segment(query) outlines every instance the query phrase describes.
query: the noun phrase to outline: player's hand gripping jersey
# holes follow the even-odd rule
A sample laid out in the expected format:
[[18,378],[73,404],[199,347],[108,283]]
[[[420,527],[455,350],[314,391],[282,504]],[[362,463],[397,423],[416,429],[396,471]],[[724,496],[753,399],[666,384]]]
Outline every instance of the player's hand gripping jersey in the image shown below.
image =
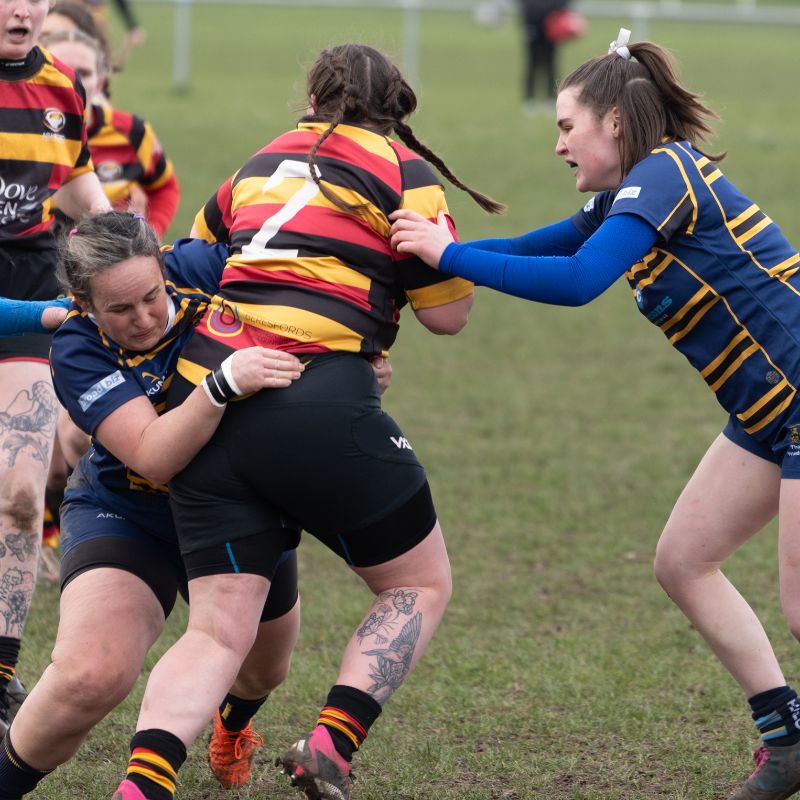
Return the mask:
[[400,207],[413,209],[430,220],[447,209],[443,189],[426,161],[384,136],[363,127],[340,124],[317,152],[317,166],[326,185],[348,204],[367,204],[359,213],[347,213],[328,200],[311,178],[306,155],[328,126],[328,122],[301,121],[297,129],[277,138],[250,159],[230,180],[226,181],[198,215],[194,227],[204,239],[229,243],[232,250],[218,292],[179,364],[179,372],[194,384],[232,351],[255,344],[296,353],[352,352],[369,356],[385,352],[396,339],[400,309],[409,301],[415,310],[442,305],[469,295],[473,287],[469,282],[439,274],[415,257],[399,255],[390,248],[388,214]]
[[[224,245],[210,245],[197,240],[181,240],[165,250],[167,298],[170,305],[168,326],[158,344],[148,352],[126,351],[110,339],[88,314],[74,306],[67,319],[54,335],[51,358],[54,386],[59,399],[75,423],[87,434],[93,435],[100,424],[110,413],[135,397],[145,395],[160,414],[164,409],[166,392],[172,380],[180,350],[191,336],[198,320],[218,285],[228,251]],[[80,465],[95,497],[106,501],[106,505],[132,520],[143,518],[147,528],[157,528],[152,515],[164,517],[164,530],[173,530],[166,499],[166,487],[148,481],[123,465],[97,441],[93,439],[92,446]]]

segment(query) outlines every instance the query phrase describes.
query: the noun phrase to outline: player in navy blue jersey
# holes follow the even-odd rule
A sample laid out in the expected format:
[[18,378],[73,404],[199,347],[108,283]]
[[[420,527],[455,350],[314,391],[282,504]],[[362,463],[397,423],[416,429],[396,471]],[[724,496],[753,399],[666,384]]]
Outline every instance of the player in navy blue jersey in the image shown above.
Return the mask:
[[[192,393],[181,406],[162,414],[178,355],[218,285],[228,248],[193,240],[178,242],[162,254],[156,235],[144,219],[119,211],[84,220],[66,242],[60,260],[61,281],[76,299],[67,319],[53,337],[51,361],[55,391],[75,422],[92,438],[92,446],[72,475],[62,509],[62,593],[58,636],[51,662],[15,718],[0,748],[0,799],[11,800],[31,791],[42,777],[74,754],[91,728],[128,694],[180,591],[185,595],[186,580],[163,484],[190,459],[214,431],[223,414],[227,398],[269,387],[284,387],[300,376],[303,368],[294,356],[259,347],[242,350],[218,369],[213,393],[207,384]],[[289,550],[278,564],[253,648],[223,704],[214,733],[217,747],[222,739],[236,764],[217,764],[216,774],[226,787],[242,785],[260,739],[249,722],[270,691],[285,678],[298,631],[299,615],[294,551]]]
[[800,538],[800,326],[800,257],[769,216],[727,179],[718,166],[721,156],[701,152],[700,143],[710,132],[711,111],[678,82],[668,53],[653,43],[628,44],[624,29],[607,54],[583,64],[563,81],[557,101],[558,155],[575,168],[578,191],[597,192],[575,216],[516,238],[455,244],[445,228],[403,211],[394,214],[393,242],[399,251],[417,254],[432,266],[504,292],[540,302],[567,305],[587,304],[625,273],[638,308],[698,370],[730,417],[726,427],[709,449],[678,500],[658,544],[655,563],[656,577],[746,693],[762,742],[756,752],[756,770],[730,800],[779,800],[800,791],[800,707],[795,690],[788,686],[764,630],[749,605],[719,570],[723,561],[778,514],[781,602],[790,629],[800,638],[800,570],[795,554]]

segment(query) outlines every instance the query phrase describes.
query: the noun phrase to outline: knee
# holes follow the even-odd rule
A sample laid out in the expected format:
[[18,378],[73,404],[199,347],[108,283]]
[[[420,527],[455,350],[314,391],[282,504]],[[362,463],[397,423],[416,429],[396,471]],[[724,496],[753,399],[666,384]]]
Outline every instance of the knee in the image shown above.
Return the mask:
[[[444,610],[448,605],[452,596],[452,576],[449,563],[445,561],[440,564],[434,564],[415,580],[413,575],[409,576],[410,580],[402,582],[401,586],[422,591],[429,602]],[[402,591],[401,589],[393,590],[388,591]]]
[[676,591],[681,584],[689,575],[688,561],[684,554],[676,547],[664,541],[663,537],[657,546],[653,564],[655,578],[668,595]]
[[141,664],[132,665],[127,659],[115,658],[103,653],[87,652],[60,657],[56,649],[50,669],[57,683],[56,695],[83,716],[99,719],[115,707],[127,696],[140,672]]
[[445,608],[448,605],[452,596],[452,575],[448,564],[446,571],[443,571],[436,585],[435,589],[440,596],[442,604]]
[[657,546],[654,561],[654,573],[657,580],[664,590],[672,597],[690,582],[710,576],[719,571],[721,561],[700,557],[704,554],[680,546],[680,542],[669,541],[663,535]]
[[663,547],[659,544],[654,557],[653,566],[654,574],[658,582],[665,591],[669,592],[669,586],[673,581],[676,574],[676,566],[673,560],[672,554],[667,548]]
[[233,693],[241,692],[246,697],[260,697],[270,694],[282,684],[289,675],[291,663],[291,655],[283,659],[278,662],[272,661],[268,663],[261,662],[257,665],[244,664],[237,677],[234,688]]
[[208,647],[216,648],[218,653],[225,653],[227,658],[234,658],[240,663],[244,660],[254,643],[257,630],[246,624],[230,619],[225,625],[217,624],[213,620],[208,624],[202,623],[196,626],[190,621],[186,634],[194,634],[200,637],[206,642]]
[[19,469],[4,475],[0,490],[0,513],[8,519],[10,525],[17,531],[33,531],[43,508],[44,475],[38,476],[29,470]]

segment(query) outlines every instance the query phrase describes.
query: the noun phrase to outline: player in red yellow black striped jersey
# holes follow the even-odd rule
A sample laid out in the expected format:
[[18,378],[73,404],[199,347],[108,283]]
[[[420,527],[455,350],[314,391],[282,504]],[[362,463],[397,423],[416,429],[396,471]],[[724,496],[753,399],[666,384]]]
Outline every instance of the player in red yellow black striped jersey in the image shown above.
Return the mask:
[[42,42],[55,57],[75,70],[83,82],[89,101],[87,128],[89,149],[96,173],[111,204],[118,209],[132,209],[144,215],[162,239],[176,213],[180,195],[179,187],[172,163],[167,158],[150,124],[137,116],[112,107],[104,98],[101,91],[108,78],[108,68],[102,43],[77,30],[59,30],[43,36]]
[[[0,5],[0,295],[15,299],[50,299],[59,293],[55,279],[55,244],[52,233],[54,198],[74,216],[109,207],[91,166],[84,120],[86,96],[74,73],[35,45],[48,8],[47,0],[4,0]],[[7,684],[14,677],[21,638],[34,587],[41,533],[44,487],[52,446],[57,405],[53,392],[47,362],[49,335],[27,334],[12,338],[0,338],[0,483],[4,487],[0,502],[0,585],[6,587],[0,595],[0,615],[5,622],[0,628],[0,731],[7,726]]]
[[[350,789],[350,760],[382,708],[422,654],[448,605],[451,581],[447,554],[423,467],[397,424],[383,412],[369,360],[394,344],[402,307],[409,305],[422,324],[435,333],[456,334],[466,323],[472,300],[472,284],[439,276],[415,257],[398,256],[390,247],[388,215],[400,207],[412,208],[430,219],[447,212],[443,189],[427,161],[489,211],[502,206],[461,184],[440,158],[421,145],[405,120],[416,108],[416,96],[388,58],[368,46],[351,44],[324,50],[309,73],[308,96],[312,114],[251,158],[213,197],[196,219],[195,233],[231,246],[218,293],[178,364],[183,377],[172,384],[169,403],[178,402],[183,391],[202,381],[224,401],[229,392],[210,360],[257,342],[303,356],[307,366],[295,388],[259,393],[229,405],[216,435],[172,484],[171,502],[196,613],[185,635],[152,672],[127,774],[117,793],[118,800],[170,800],[185,749],[212,717],[217,677],[235,672],[256,624],[255,607],[269,587],[277,550],[285,545],[280,526],[268,520],[285,515],[336,552],[367,584],[376,597],[345,651],[339,675],[313,732],[287,750],[282,766],[310,797],[347,799]],[[198,637],[220,644],[204,648],[202,675],[193,652]],[[215,594],[224,584],[227,602],[208,602],[207,590]]]

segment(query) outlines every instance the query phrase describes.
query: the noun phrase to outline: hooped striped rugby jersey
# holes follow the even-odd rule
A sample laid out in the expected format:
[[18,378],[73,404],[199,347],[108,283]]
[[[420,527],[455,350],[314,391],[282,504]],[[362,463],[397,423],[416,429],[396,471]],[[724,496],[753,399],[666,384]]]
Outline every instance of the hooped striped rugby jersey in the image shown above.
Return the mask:
[[579,229],[589,236],[609,214],[636,214],[658,229],[661,238],[647,256],[628,271],[627,278],[641,313],[662,330],[668,341],[688,358],[729,413],[735,414],[746,432],[763,437],[778,430],[784,413],[796,399],[800,368],[800,257],[776,224],[722,174],[719,167],[684,141],[659,146],[633,168],[618,190],[599,193],[573,218]]
[[35,47],[24,61],[0,68],[0,244],[23,244],[27,247],[45,247],[53,245],[50,229],[53,223],[50,198],[64,183],[92,170],[85,125],[86,102],[84,90],[72,70],[53,58],[48,51]]
[[[159,342],[148,352],[127,351],[110,339],[88,314],[73,305],[66,320],[53,335],[50,358],[54,387],[59,400],[80,429],[92,436],[102,421],[115,410],[136,397],[146,396],[160,415],[165,409],[167,391],[173,379],[180,350],[191,337],[195,326],[210,299],[217,290],[228,250],[224,245],[211,245],[198,240],[180,240],[164,250],[168,299],[174,310],[169,328]],[[104,448],[100,442],[93,438],[91,448],[81,463],[94,496],[103,499],[106,505],[133,520],[144,517],[147,528],[154,524],[149,518],[156,513],[168,521],[169,513],[166,501],[166,487],[151,482],[129,469]]]
[[[149,196],[148,217],[161,236],[171,222],[177,207],[177,181],[172,163],[166,156],[150,124],[137,116],[112,107],[107,104],[96,104],[91,106],[91,122],[88,129],[88,142],[94,167],[106,196],[115,208],[127,208],[133,184],[139,184]],[[174,191],[169,195],[158,191],[174,183]]]
[[194,384],[234,350],[257,344],[298,354],[342,351],[373,355],[387,351],[396,338],[400,310],[408,301],[416,309],[432,307],[461,299],[473,291],[472,283],[442,275],[415,257],[396,253],[390,248],[388,215],[397,208],[409,208],[434,221],[440,209],[447,212],[444,190],[428,164],[416,154],[375,131],[353,125],[339,125],[318,150],[315,163],[326,186],[348,204],[366,204],[361,213],[347,213],[326,198],[312,180],[306,157],[329,123],[305,119],[293,130],[277,138],[247,161],[215,194],[197,216],[194,227],[205,240],[229,242],[231,250],[219,290],[178,366],[179,372]]

